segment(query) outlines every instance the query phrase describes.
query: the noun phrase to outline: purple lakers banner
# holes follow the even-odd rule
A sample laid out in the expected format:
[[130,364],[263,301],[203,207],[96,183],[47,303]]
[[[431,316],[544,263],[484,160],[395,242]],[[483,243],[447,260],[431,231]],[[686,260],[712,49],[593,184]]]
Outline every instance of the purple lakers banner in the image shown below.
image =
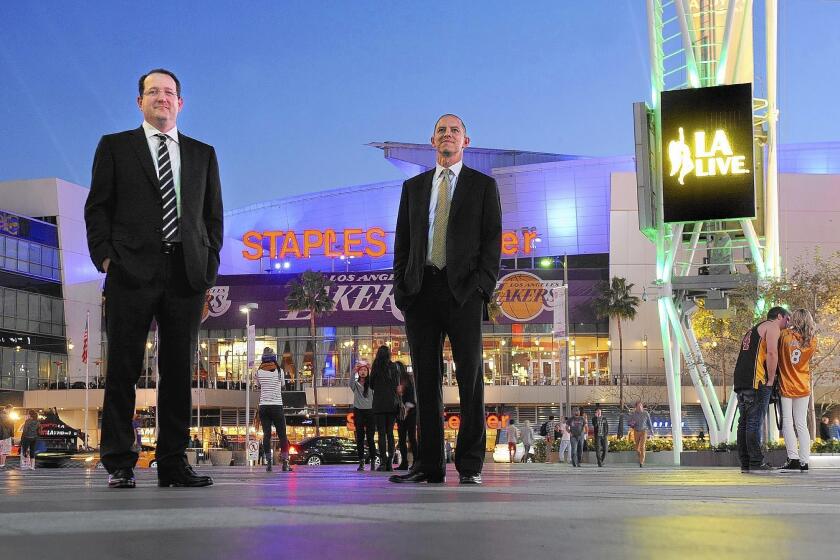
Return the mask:
[[[215,287],[209,289],[202,319],[204,329],[244,328],[244,316],[239,311],[240,306],[250,302],[258,302],[259,308],[250,312],[251,322],[259,327],[303,327],[309,324],[309,313],[289,311],[286,306],[287,284],[299,275],[293,274],[220,276]],[[392,271],[324,273],[333,283],[329,293],[335,304],[333,313],[319,320],[320,325],[341,326],[369,325],[382,326],[404,323],[402,312],[394,304]],[[545,270],[523,271],[502,272],[496,288],[501,311],[500,323],[552,323],[554,309],[562,292],[562,270]],[[595,323],[595,319],[589,304],[602,271],[597,269],[579,269],[570,272],[569,293],[570,317],[573,322]]]

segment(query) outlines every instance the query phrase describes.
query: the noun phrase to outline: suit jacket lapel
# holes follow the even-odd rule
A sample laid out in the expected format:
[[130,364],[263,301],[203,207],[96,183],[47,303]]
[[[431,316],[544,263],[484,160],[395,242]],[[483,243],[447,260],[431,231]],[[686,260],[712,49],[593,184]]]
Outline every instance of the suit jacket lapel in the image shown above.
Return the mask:
[[182,217],[189,200],[196,200],[197,198],[191,195],[190,189],[201,184],[194,176],[197,171],[196,163],[198,159],[196,156],[196,144],[191,138],[184,135],[179,132],[179,144],[181,167],[180,171],[181,199]]
[[422,212],[419,223],[424,225],[422,231],[417,233],[423,241],[423,258],[425,263],[425,255],[428,250],[428,234],[430,225],[429,218],[431,195],[435,168],[432,168],[427,174],[422,184],[423,186],[418,207]]
[[142,126],[136,129],[131,132],[132,144],[139,159],[142,167],[149,180],[157,191],[159,188],[159,182],[152,158],[145,132]]

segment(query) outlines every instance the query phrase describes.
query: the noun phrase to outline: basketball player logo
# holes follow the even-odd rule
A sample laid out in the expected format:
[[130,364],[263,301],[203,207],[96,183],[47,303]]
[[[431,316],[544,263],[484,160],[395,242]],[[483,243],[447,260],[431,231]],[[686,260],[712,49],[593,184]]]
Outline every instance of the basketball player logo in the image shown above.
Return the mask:
[[681,126],[679,129],[679,141],[670,141],[668,147],[668,154],[671,165],[670,176],[673,176],[679,172],[678,182],[684,186],[684,177],[692,171],[695,166],[693,161],[690,147],[685,141],[684,134],[684,130]]

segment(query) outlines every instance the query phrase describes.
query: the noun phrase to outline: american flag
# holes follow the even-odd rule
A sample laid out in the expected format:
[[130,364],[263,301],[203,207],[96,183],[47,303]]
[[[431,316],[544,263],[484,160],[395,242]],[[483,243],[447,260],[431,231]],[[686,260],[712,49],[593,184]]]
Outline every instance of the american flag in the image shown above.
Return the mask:
[[87,364],[88,362],[88,330],[89,316],[86,320],[85,328],[83,336],[82,363]]

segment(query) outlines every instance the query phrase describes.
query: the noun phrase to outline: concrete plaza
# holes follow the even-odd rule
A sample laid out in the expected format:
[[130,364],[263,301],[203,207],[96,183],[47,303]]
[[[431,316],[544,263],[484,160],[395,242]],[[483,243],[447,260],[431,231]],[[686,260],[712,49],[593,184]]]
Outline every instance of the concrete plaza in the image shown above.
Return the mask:
[[158,489],[153,470],[137,470],[138,486],[135,490],[107,490],[105,471],[78,468],[0,471],[0,557],[7,559],[141,559],[316,558],[320,559],[545,558],[781,558],[834,557],[840,548],[840,469],[813,469],[809,474],[740,474],[737,470],[611,465],[600,469],[589,464],[575,470],[567,465],[486,465],[483,486],[459,486],[451,466],[447,485],[396,485],[388,482],[385,473],[357,473],[354,466],[296,467],[294,474],[239,467],[199,469],[212,474],[216,485],[205,489]]

